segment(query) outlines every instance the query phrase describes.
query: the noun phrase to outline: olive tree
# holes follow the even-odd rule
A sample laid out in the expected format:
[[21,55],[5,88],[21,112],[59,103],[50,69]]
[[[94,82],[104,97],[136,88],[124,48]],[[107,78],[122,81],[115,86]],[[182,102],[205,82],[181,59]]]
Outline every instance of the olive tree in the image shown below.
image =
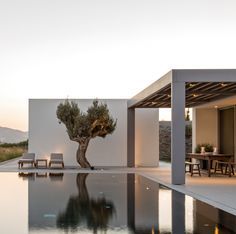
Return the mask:
[[90,164],[86,158],[86,153],[90,140],[96,137],[100,137],[105,138],[108,134],[112,134],[116,128],[116,124],[117,120],[114,120],[110,114],[107,105],[103,103],[99,103],[98,100],[94,100],[92,105],[88,108],[87,112],[82,112],[78,106],[78,104],[73,101],[66,100],[58,105],[56,114],[58,119],[59,119],[59,123],[63,123],[66,127],[69,138],[73,141],[79,143],[78,149],[76,154],[76,158],[81,167],[86,168],[93,168]]

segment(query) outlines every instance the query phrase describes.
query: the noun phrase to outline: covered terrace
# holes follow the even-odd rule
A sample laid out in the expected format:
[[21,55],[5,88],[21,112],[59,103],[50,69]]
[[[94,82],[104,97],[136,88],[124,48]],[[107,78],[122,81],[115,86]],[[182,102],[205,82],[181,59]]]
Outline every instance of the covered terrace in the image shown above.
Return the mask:
[[[185,150],[185,108],[195,108],[201,106],[207,105],[214,102],[228,100],[236,95],[236,69],[182,70],[176,70],[176,69],[169,72],[158,80],[129,100],[128,105],[128,166],[131,167],[135,166],[135,108],[171,108],[172,125],[171,140],[171,183],[176,185],[185,184],[185,159],[186,155]],[[235,99],[232,99],[231,102],[227,101],[232,105],[236,104]],[[193,138],[195,134],[193,131]]]

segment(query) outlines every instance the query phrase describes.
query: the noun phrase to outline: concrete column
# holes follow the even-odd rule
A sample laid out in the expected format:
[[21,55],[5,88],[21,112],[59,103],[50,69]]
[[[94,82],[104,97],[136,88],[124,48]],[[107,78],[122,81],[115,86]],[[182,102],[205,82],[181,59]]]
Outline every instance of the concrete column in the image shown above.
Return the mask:
[[197,131],[196,133],[197,125],[196,127],[197,123],[196,112],[197,111],[196,108],[192,108],[192,152],[195,152],[195,149],[197,145],[196,139],[196,135]]
[[171,92],[171,98],[172,118],[172,122],[171,129],[172,127],[171,136],[171,169],[172,173],[171,174],[172,184],[176,184],[177,185],[181,184],[185,184],[185,82],[176,82],[172,81]]
[[172,233],[175,234],[185,233],[185,195],[176,191],[172,190]]
[[127,147],[127,166],[130,167],[134,167],[135,165],[135,109],[133,108],[129,108],[127,112]]

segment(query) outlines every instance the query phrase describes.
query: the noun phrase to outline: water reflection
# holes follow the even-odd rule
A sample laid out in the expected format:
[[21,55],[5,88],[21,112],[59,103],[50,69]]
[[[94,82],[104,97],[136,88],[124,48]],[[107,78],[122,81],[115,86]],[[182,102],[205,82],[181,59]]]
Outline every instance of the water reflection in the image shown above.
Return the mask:
[[63,175],[53,175],[49,173],[47,175],[43,174],[39,176],[35,175],[35,181],[29,179],[29,233],[52,233],[53,229],[54,232],[75,233],[90,233],[105,232],[109,233],[110,230],[114,230],[118,231],[127,229],[127,195],[126,186],[127,174],[119,175],[75,174],[66,173]]
[[108,201],[105,197],[99,198],[90,198],[87,188],[86,183],[86,179],[89,174],[78,174],[76,181],[77,181],[78,195],[70,197],[65,210],[57,216],[57,227],[58,227],[67,231],[70,229],[73,231],[77,230],[78,226],[82,225],[82,226],[86,225],[88,229],[93,230],[93,233],[97,233],[98,230],[103,230],[103,231],[107,230],[107,226],[115,211],[114,205],[112,201]]
[[[14,227],[11,225],[13,220],[17,230],[23,229],[19,233],[27,234],[40,233],[44,234],[61,233],[125,233],[129,234],[138,233],[178,233],[198,234],[216,233],[225,234],[236,233],[236,217],[190,197],[167,188],[144,177],[132,174],[88,174],[52,173],[45,173],[42,169],[41,173],[27,173],[14,174],[0,173],[0,184],[3,192],[1,207],[6,208],[0,210],[0,233],[18,233],[13,231]],[[17,188],[17,192],[13,192]]]
[[35,173],[31,172],[20,172],[19,171],[18,176],[24,180],[30,180],[28,179],[33,180],[35,179]]

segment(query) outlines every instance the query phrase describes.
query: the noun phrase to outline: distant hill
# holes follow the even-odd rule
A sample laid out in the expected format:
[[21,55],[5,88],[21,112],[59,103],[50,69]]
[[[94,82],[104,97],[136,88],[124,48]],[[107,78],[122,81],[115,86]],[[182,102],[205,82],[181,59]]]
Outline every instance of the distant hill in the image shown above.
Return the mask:
[[26,132],[14,129],[3,127],[0,126],[0,143],[16,143],[27,140],[28,138],[28,132]]

